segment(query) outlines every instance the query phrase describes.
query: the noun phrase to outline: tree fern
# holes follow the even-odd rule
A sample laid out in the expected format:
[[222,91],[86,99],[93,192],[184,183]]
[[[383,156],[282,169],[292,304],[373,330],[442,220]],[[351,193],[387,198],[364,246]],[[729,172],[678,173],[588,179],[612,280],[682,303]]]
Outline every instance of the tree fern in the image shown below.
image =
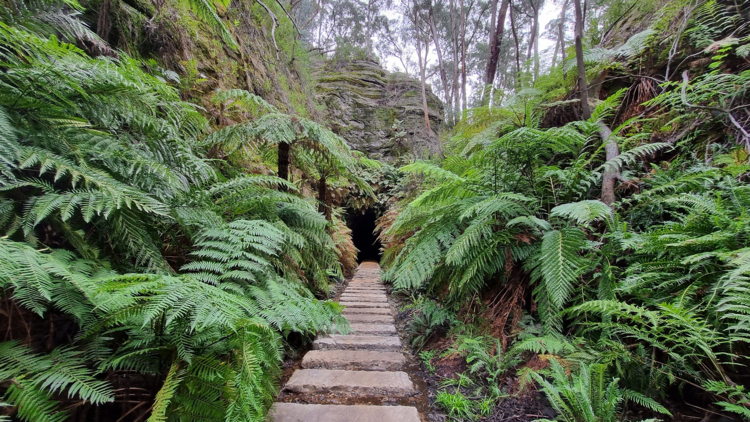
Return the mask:
[[[118,58],[95,59],[39,29],[3,21],[0,25],[1,58],[5,71],[0,76],[0,239],[0,289],[9,300],[44,317],[53,309],[69,318],[76,333],[70,343],[47,356],[34,354],[27,348],[5,343],[0,363],[2,380],[12,380],[4,399],[22,420],[63,420],[67,416],[53,396],[99,405],[113,398],[109,384],[94,377],[94,368],[101,373],[132,371],[164,380],[151,412],[152,420],[262,420],[275,395],[283,348],[282,333],[298,332],[309,339],[319,331],[348,330],[339,305],[314,298],[309,287],[326,290],[330,275],[341,274],[336,248],[326,221],[309,198],[305,198],[294,183],[270,176],[244,174],[246,170],[229,162],[220,166],[202,158],[201,144],[216,145],[232,130],[209,132],[207,120],[158,74],[147,73],[148,66],[121,53]],[[266,108],[271,116],[254,125],[237,125],[231,134],[259,133],[283,122],[312,149],[299,151],[299,161],[312,176],[330,172],[332,183],[364,183],[356,174],[359,163],[340,137],[312,122],[295,120],[245,91],[219,92],[214,99],[231,109]],[[188,5],[205,18],[218,19],[213,4]],[[23,369],[2,360],[14,355],[43,366]]]

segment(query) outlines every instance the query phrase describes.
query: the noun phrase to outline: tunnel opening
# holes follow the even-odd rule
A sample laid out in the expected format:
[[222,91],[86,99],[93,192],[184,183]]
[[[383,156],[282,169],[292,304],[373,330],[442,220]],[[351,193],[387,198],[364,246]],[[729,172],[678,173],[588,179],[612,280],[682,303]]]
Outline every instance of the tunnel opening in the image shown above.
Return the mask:
[[377,214],[376,210],[369,208],[363,212],[356,210],[348,209],[345,218],[347,225],[352,231],[352,237],[354,245],[359,251],[357,261],[360,263],[364,261],[374,261],[379,262],[381,244],[375,232]]

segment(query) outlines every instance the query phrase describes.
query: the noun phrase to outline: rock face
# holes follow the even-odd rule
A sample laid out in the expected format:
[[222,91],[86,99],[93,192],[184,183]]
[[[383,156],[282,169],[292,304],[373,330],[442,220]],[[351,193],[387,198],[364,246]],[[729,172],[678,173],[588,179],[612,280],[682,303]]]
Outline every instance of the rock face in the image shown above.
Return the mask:
[[327,62],[316,70],[316,98],[324,107],[325,121],[332,130],[344,138],[353,149],[363,152],[370,158],[392,161],[408,153],[421,158],[439,152],[440,142],[436,133],[443,120],[443,105],[439,98],[428,88],[427,96],[431,130],[427,131],[424,120],[420,82],[402,73],[389,73],[372,60],[354,60],[347,62]]

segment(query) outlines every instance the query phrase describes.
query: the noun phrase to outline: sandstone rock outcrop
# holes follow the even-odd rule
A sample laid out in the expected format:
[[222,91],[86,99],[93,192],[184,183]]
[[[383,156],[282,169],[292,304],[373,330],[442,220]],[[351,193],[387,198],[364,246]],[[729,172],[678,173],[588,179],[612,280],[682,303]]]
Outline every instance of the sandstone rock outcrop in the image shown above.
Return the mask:
[[437,132],[443,121],[443,105],[439,98],[428,89],[428,109],[432,130],[427,131],[424,121],[420,82],[403,73],[389,73],[376,62],[368,60],[354,60],[347,62],[330,61],[317,68],[315,88],[318,102],[325,107],[324,114],[325,123],[346,140],[352,148],[367,154],[371,158],[392,161],[406,154],[422,157],[438,153],[440,149],[440,142]]

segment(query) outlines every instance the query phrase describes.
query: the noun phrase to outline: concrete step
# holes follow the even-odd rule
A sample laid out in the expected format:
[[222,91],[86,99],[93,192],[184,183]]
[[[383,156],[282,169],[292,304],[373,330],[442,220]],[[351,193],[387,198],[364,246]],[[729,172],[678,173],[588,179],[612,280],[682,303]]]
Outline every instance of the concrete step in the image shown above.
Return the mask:
[[395,322],[394,318],[390,315],[366,314],[348,314],[344,316],[351,324],[362,323],[376,324],[387,323],[393,324]]
[[314,394],[341,393],[356,395],[360,397],[379,397],[383,396],[394,397],[407,397],[417,393],[414,385],[405,372],[398,371],[394,372],[362,371],[319,369],[299,369],[292,374],[284,389],[295,393]]
[[269,414],[269,420],[275,422],[421,422],[416,407],[399,406],[339,405],[303,404],[289,403],[275,403]]
[[364,350],[391,351],[396,352],[401,350],[401,343],[399,337],[395,336],[363,335],[344,335],[330,334],[332,335],[318,337],[313,343],[313,350]]
[[335,369],[358,370],[392,371],[405,369],[406,364],[406,358],[402,353],[396,352],[390,352],[359,350],[313,350],[304,355],[301,365],[305,369]]
[[391,311],[390,308],[358,308],[345,308],[342,312],[343,315],[360,314],[372,314],[387,315],[391,315]]
[[351,308],[389,308],[389,303],[369,302],[365,302],[343,301],[338,301],[342,305]]

